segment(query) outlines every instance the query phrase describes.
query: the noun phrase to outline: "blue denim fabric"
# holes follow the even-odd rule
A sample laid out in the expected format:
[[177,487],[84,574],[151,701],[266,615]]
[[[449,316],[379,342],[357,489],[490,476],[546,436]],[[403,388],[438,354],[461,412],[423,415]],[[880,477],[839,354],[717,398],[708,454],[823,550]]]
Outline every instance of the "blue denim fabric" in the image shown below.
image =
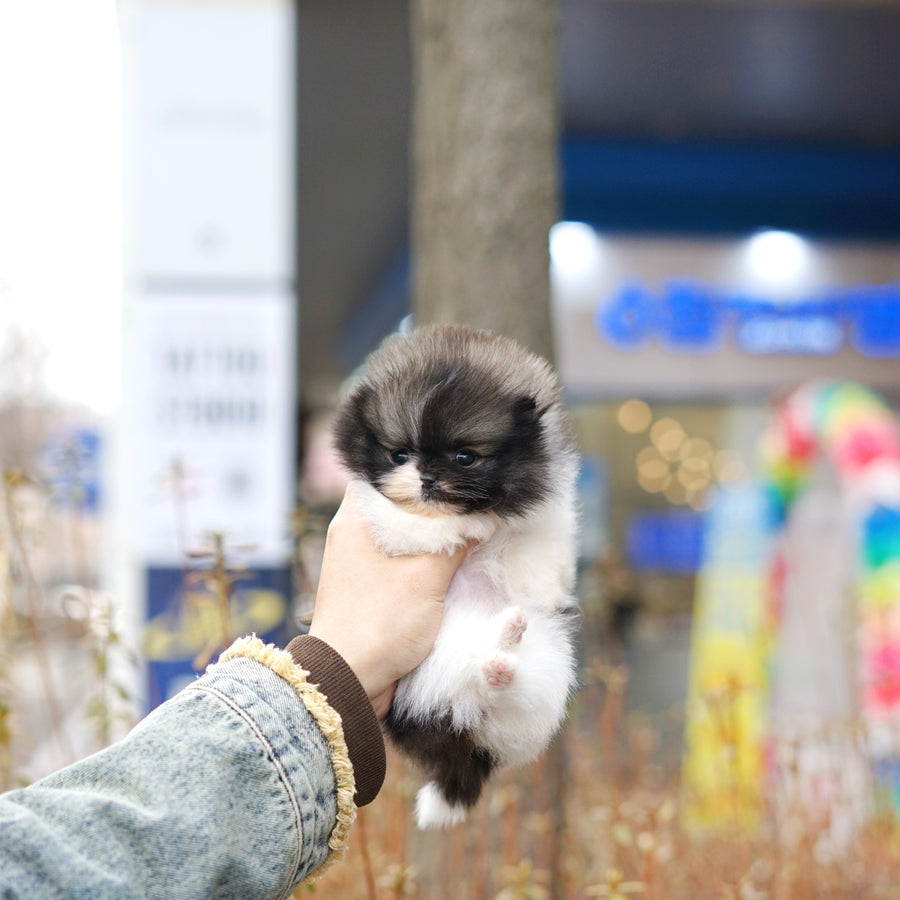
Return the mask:
[[251,658],[238,658],[219,665],[144,719],[123,741],[28,787],[0,796],[0,898],[56,899],[191,898],[283,898],[324,861],[337,810],[329,747],[295,691],[272,671]]

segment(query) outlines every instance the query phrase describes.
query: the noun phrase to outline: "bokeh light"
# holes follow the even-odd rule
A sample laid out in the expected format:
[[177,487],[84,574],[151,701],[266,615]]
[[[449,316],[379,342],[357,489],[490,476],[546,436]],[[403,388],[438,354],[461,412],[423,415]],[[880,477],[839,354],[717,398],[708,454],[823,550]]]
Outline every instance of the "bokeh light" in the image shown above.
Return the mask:
[[652,411],[647,403],[638,399],[630,399],[621,404],[618,410],[617,418],[620,427],[628,433],[637,434],[646,431],[652,420]]

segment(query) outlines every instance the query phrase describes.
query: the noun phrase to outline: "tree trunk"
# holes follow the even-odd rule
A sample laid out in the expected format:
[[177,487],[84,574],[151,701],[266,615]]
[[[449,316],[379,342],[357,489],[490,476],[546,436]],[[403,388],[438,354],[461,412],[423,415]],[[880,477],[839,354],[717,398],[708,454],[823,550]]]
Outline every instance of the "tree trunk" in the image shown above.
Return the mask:
[[[557,147],[559,126],[557,56],[558,0],[411,0],[413,81],[412,188],[413,311],[417,324],[448,321],[465,323],[507,334],[552,360],[548,234],[558,215]],[[467,825],[463,866],[448,850],[448,835],[417,833],[413,855],[428,896],[495,897],[503,882],[503,858],[496,847],[485,845],[487,831],[475,820]],[[559,900],[566,896],[563,854],[565,823],[565,747],[562,734],[552,744],[546,758],[549,828],[540,855],[548,864],[550,897]],[[487,797],[479,807],[482,826],[498,817]],[[520,822],[520,844],[525,850],[534,838]],[[528,794],[527,778],[534,777],[535,768],[523,774],[523,796]],[[469,891],[460,888],[469,879]]]
[[549,292],[548,231],[557,218],[558,63],[557,58],[558,0],[412,0],[413,114],[412,155],[412,187],[413,309],[417,323],[454,320],[508,334],[545,356],[552,356]]

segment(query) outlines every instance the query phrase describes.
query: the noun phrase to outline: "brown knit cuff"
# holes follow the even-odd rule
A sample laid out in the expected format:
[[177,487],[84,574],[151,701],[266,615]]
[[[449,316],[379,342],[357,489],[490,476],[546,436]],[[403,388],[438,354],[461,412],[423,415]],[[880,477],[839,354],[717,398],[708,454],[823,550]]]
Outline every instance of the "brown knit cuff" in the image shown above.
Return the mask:
[[358,807],[372,802],[379,791],[385,778],[386,762],[384,742],[379,724],[373,708],[362,686],[347,663],[330,645],[308,634],[293,638],[286,648],[295,662],[309,673],[309,681],[316,684],[319,690],[341,717],[346,745],[354,773],[356,789],[355,802]]

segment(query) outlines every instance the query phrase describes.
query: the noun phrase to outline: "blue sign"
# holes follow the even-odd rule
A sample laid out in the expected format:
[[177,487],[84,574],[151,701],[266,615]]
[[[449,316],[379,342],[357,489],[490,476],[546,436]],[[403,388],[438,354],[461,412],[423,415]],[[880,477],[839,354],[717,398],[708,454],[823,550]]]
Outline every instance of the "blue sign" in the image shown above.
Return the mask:
[[646,342],[654,331],[656,315],[655,299],[647,287],[637,281],[624,284],[609,304],[597,309],[597,326],[601,334],[605,335],[610,342],[621,347],[636,347]]
[[844,330],[839,320],[820,315],[788,314],[773,312],[749,316],[735,325],[735,339],[739,347],[747,353],[764,355],[787,354],[810,355],[832,355],[840,351],[844,343]]
[[[143,626],[142,649],[147,661],[147,695],[148,711],[168,699],[193,680],[224,648],[218,640],[222,623],[219,602],[180,567],[151,567],[146,570],[147,620]],[[229,608],[230,625],[233,632],[228,639],[252,633],[283,647],[296,631],[289,622],[288,613],[292,591],[290,567],[258,567],[236,582]]]
[[69,429],[54,436],[44,450],[43,469],[52,489],[54,501],[61,506],[79,509],[85,512],[96,512],[100,504],[102,440],[99,430],[93,427],[85,426]]
[[866,286],[849,291],[847,299],[848,317],[851,327],[851,343],[858,352],[866,356],[879,357],[894,357],[900,355],[900,284],[880,286]]
[[863,285],[840,289],[828,297],[779,302],[741,294],[729,294],[690,279],[672,279],[656,290],[635,279],[624,283],[608,300],[597,308],[595,319],[598,332],[613,345],[626,349],[637,348],[652,339],[677,352],[714,352],[729,336],[746,354],[834,355],[842,350],[847,340],[859,354],[870,357],[900,358],[900,285]]
[[703,559],[704,537],[704,516],[700,513],[684,510],[671,510],[654,512],[641,512],[632,517],[626,529],[626,555],[631,566],[638,571],[654,571],[688,575],[696,572]]

